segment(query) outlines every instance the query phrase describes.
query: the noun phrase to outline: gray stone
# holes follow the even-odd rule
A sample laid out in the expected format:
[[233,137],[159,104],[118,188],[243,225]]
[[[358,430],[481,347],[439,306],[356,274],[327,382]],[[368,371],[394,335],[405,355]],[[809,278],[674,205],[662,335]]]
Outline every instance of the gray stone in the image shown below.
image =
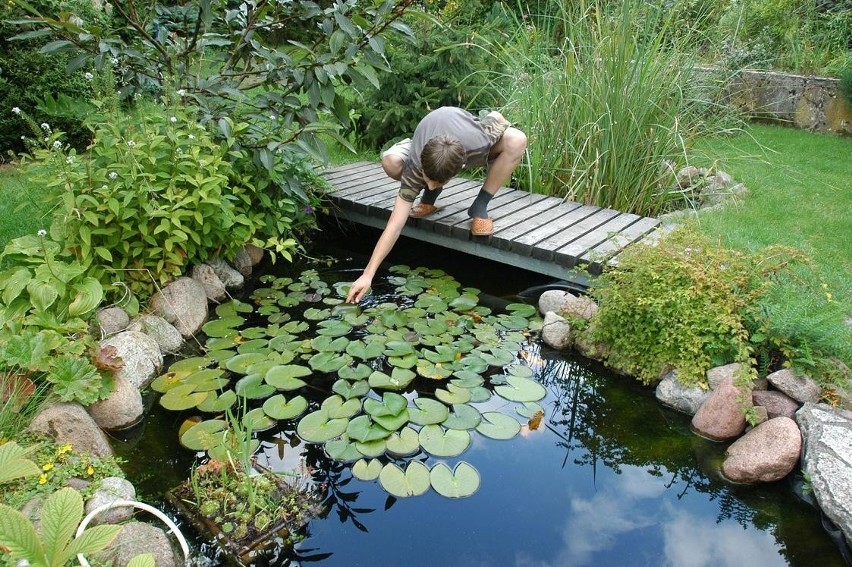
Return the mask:
[[756,426],[765,422],[769,420],[770,417],[766,408],[762,406],[753,406],[749,422],[754,424]]
[[802,403],[810,402],[815,404],[820,399],[822,392],[821,387],[810,378],[796,376],[792,369],[783,369],[770,374],[766,377],[772,385],[792,398]]
[[106,337],[125,330],[130,321],[130,317],[121,307],[109,307],[98,311],[96,316],[101,334],[101,337]]
[[123,376],[117,375],[114,378],[114,390],[107,398],[88,406],[87,410],[99,427],[105,430],[117,430],[129,428],[139,422],[143,418],[144,408],[142,398],[139,389]]
[[[732,439],[742,434],[746,426],[743,409],[752,405],[751,396],[742,397],[739,391],[729,380],[719,385],[708,397],[693,417],[691,425],[693,430],[698,434],[711,440],[722,441]],[[740,398],[744,398],[741,405]]]
[[733,363],[716,367],[709,369],[706,373],[708,384],[711,390],[715,389],[721,384],[727,381],[734,382],[741,367],[740,363]]
[[847,543],[852,543],[852,412],[834,409],[825,404],[806,403],[794,416],[804,435],[803,471],[809,477],[814,496],[822,511],[843,533]]
[[734,482],[746,483],[773,482],[783,478],[793,471],[799,459],[802,443],[798,426],[791,418],[781,416],[771,419],[757,426],[732,444],[726,451],[726,458],[722,465],[722,472],[725,477]]
[[770,419],[781,416],[793,418],[800,405],[796,400],[794,400],[782,392],[781,391],[753,391],[752,394],[753,403],[757,406],[761,406],[765,408]]
[[232,263],[235,269],[241,273],[244,277],[248,277],[252,274],[253,262],[252,258],[247,251],[245,246],[238,249]]
[[549,312],[559,312],[568,292],[561,290],[546,290],[539,296],[538,303],[539,312],[543,316]]
[[104,565],[111,562],[116,565],[127,565],[130,560],[139,555],[147,553],[153,555],[156,567],[175,567],[183,563],[176,557],[168,535],[164,530],[156,526],[141,522],[134,521],[123,525],[121,530],[111,544],[98,555]]
[[180,349],[184,342],[183,338],[174,326],[169,323],[163,318],[157,315],[146,314],[132,320],[127,330],[140,332],[145,334],[152,338],[159,346],[161,353],[167,354],[176,352]]
[[698,410],[711,393],[699,387],[695,386],[686,386],[677,380],[677,372],[675,368],[663,373],[663,377],[657,386],[655,391],[656,397],[662,404],[682,413],[689,415],[695,415]]
[[246,244],[244,248],[251,260],[252,266],[255,266],[261,262],[263,258],[264,254],[264,249],[261,248],[252,244]]
[[[126,479],[115,477],[106,477],[101,482],[101,486],[85,504],[85,511],[87,515],[102,506],[121,500],[136,501],[136,492],[134,486]],[[106,509],[92,518],[89,525],[112,524],[126,521],[132,517],[135,508],[128,506],[117,506]]]
[[36,415],[30,424],[29,430],[49,436],[61,444],[70,444],[74,451],[88,453],[98,456],[113,456],[113,451],[106,436],[93,419],[82,406],[76,403],[61,403],[46,407]]
[[211,301],[219,303],[225,300],[228,296],[225,285],[217,275],[213,268],[207,264],[200,264],[193,267],[192,272],[192,278],[200,283],[203,287],[207,297]]
[[154,313],[161,316],[176,328],[184,338],[192,337],[198,332],[208,316],[208,302],[203,286],[195,280],[183,277],[176,280],[152,296],[149,306]]
[[588,332],[574,333],[574,348],[578,353],[587,358],[594,360],[603,361],[609,356],[610,349],[606,344],[598,342],[594,342],[588,338]]
[[570,323],[564,318],[551,311],[545,314],[542,327],[541,334],[543,342],[552,348],[559,350],[567,349],[572,343]]
[[220,258],[213,258],[207,261],[207,262],[213,269],[216,274],[225,286],[229,289],[238,289],[243,286],[245,279],[241,273],[232,267],[225,261]]
[[558,313],[564,316],[567,315],[578,317],[589,320],[598,312],[598,306],[591,297],[583,296],[577,296],[571,293],[567,293],[560,307]]
[[158,344],[154,339],[143,333],[135,331],[125,331],[103,340],[99,344],[100,348],[113,348],[117,356],[121,358],[123,365],[115,372],[116,376],[124,377],[134,386],[139,389],[143,389],[157,376],[163,365],[163,357]]
[[680,188],[686,188],[700,181],[704,177],[700,169],[694,166],[687,166],[678,171],[676,175],[677,183]]

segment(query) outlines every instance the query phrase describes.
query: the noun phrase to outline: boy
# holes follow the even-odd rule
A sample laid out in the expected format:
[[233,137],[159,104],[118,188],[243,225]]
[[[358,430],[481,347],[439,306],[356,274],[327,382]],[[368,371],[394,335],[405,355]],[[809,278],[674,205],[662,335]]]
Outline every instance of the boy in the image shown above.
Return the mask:
[[[396,144],[382,155],[382,167],[388,176],[402,183],[388,222],[375,247],[367,266],[361,276],[352,284],[346,302],[358,302],[365,295],[379,266],[392,249],[409,217],[425,218],[441,208],[434,205],[444,184],[466,167],[487,166],[487,174],[481,190],[468,210],[471,221],[471,235],[486,236],[493,233],[493,221],[487,216],[487,205],[500,187],[508,180],[523,157],[527,141],[526,135],[510,125],[500,113],[495,111],[480,120],[465,110],[453,107],[442,107],[427,114],[417,126],[412,138]],[[415,199],[421,192],[425,192],[417,206],[413,205]]]

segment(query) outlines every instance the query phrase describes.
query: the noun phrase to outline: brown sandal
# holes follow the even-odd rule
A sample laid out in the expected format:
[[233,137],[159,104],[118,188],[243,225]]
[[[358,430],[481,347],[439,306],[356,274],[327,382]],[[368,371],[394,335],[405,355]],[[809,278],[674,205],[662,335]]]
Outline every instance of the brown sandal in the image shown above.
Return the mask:
[[423,203],[419,203],[410,209],[409,216],[412,218],[424,218],[435,213],[443,208],[438,206]]
[[487,236],[493,234],[494,228],[492,218],[472,218],[471,227],[471,234],[474,236]]

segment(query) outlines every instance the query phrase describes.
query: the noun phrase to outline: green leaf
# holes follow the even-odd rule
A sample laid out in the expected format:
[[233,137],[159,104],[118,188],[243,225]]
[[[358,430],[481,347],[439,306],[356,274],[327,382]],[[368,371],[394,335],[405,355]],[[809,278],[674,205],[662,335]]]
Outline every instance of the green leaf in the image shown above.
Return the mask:
[[335,395],[327,398],[322,403],[321,407],[327,411],[330,418],[350,418],[358,414],[361,408],[361,404],[359,400],[355,399],[350,399],[345,401],[343,397],[339,395]]
[[521,402],[535,402],[543,399],[546,395],[546,389],[533,379],[512,375],[506,376],[507,385],[500,385],[495,387],[495,392],[502,397],[510,401]]
[[299,365],[276,365],[269,369],[265,376],[265,382],[279,390],[290,391],[298,389],[306,385],[305,381],[299,379],[299,377],[312,375],[312,371],[307,367]]
[[26,458],[27,450],[21,447],[14,441],[9,441],[0,446],[0,486],[15,479],[38,475],[42,472],[37,465],[31,460]]
[[4,504],[0,504],[0,545],[5,546],[8,550],[13,559],[22,558],[32,559],[44,557],[45,552],[38,535],[30,520],[20,512]]
[[334,419],[330,418],[326,410],[320,409],[307,415],[300,420],[297,429],[298,435],[305,441],[309,442],[322,443],[332,439],[341,435],[347,431],[347,427],[350,423],[348,419],[342,418]]
[[481,481],[478,471],[471,465],[461,460],[452,471],[445,463],[439,463],[434,466],[430,473],[430,482],[435,491],[448,498],[459,498],[468,497],[474,494],[479,488]]
[[452,411],[444,422],[440,423],[446,428],[451,429],[472,429],[476,427],[480,424],[482,417],[480,412],[475,408],[467,404],[453,404]]
[[68,306],[68,314],[73,317],[85,315],[95,309],[101,302],[103,298],[103,289],[99,281],[92,277],[87,277],[81,282],[75,285],[72,289],[76,294],[74,298]]
[[199,451],[208,450],[223,443],[228,429],[228,424],[224,420],[216,419],[201,422],[191,427],[181,435],[180,440],[181,444],[187,448],[194,451]]
[[29,281],[26,287],[28,293],[30,297],[30,301],[37,310],[44,311],[56,301],[59,295],[57,287],[51,282],[47,282],[34,279]]
[[426,425],[419,431],[419,441],[424,450],[436,457],[454,457],[459,455],[467,449],[471,442],[471,435],[465,430],[445,429],[439,425]]
[[332,391],[342,396],[346,399],[359,398],[365,396],[369,391],[370,387],[366,380],[361,380],[351,383],[344,379],[338,379],[332,386]]
[[351,420],[346,429],[347,435],[352,439],[364,443],[381,439],[386,439],[391,433],[391,431],[374,422],[372,418],[368,415],[361,415]]
[[3,287],[3,303],[7,305],[11,304],[20,294],[25,289],[32,278],[31,272],[25,268],[20,268],[8,276],[8,272],[3,274],[3,281],[0,283]]
[[324,445],[325,450],[329,457],[335,460],[345,463],[353,462],[359,460],[364,456],[357,448],[354,442],[350,441],[348,436],[344,433],[340,438],[329,441]]
[[156,567],[155,559],[153,554],[149,553],[144,553],[134,557],[128,562],[127,567]]
[[168,390],[160,399],[161,406],[172,411],[180,411],[195,407],[205,401],[208,396],[208,392],[195,392],[195,384],[181,384]]
[[225,363],[225,367],[232,372],[239,374],[247,374],[248,370],[251,365],[261,361],[266,360],[266,355],[262,353],[247,353],[245,354],[238,354]]
[[376,371],[371,374],[368,381],[370,386],[375,389],[402,390],[406,388],[415,378],[416,374],[409,370],[401,368],[393,368],[390,376],[381,371]]
[[356,478],[363,481],[372,481],[378,479],[383,467],[382,464],[378,459],[372,459],[368,461],[364,459],[360,459],[352,466],[352,475]]
[[449,408],[444,404],[434,399],[421,397],[414,400],[415,408],[409,408],[409,418],[411,422],[417,425],[429,425],[442,423],[449,416]]
[[265,413],[273,419],[282,420],[292,419],[300,416],[307,410],[308,404],[307,400],[302,396],[297,396],[289,400],[280,394],[268,398],[262,406]]
[[[83,516],[84,509],[82,496],[76,489],[66,487],[52,494],[45,502],[41,516],[41,532],[47,556],[55,561],[74,537],[74,533]],[[64,564],[63,560],[56,564]]]
[[463,404],[469,402],[472,394],[469,389],[450,383],[446,385],[446,389],[435,389],[435,397],[447,404]]
[[505,440],[513,438],[521,431],[521,425],[514,417],[498,412],[487,412],[482,414],[482,422],[475,428],[479,433],[493,439]]
[[389,454],[398,458],[407,457],[415,454],[419,451],[420,447],[418,432],[410,427],[405,427],[397,433],[393,433],[386,439],[386,449]]
[[264,399],[274,394],[276,390],[273,386],[263,383],[264,377],[262,374],[250,374],[237,381],[234,387],[237,395],[243,397],[250,399]]
[[74,539],[66,550],[67,556],[66,561],[79,554],[92,554],[105,548],[111,543],[122,529],[122,525],[99,525],[85,530],[80,536]]
[[208,392],[208,397],[196,407],[202,412],[215,413],[222,412],[232,407],[237,402],[237,394],[232,390],[227,390],[218,395],[214,392]]
[[349,355],[338,355],[328,352],[320,352],[311,357],[308,362],[311,368],[317,372],[324,372],[329,373],[338,371],[345,366],[351,365],[352,359]]
[[383,455],[386,450],[386,439],[377,439],[365,442],[356,442],[355,446],[358,451],[366,457],[378,457]]
[[382,487],[389,493],[394,496],[401,498],[420,495],[426,492],[430,488],[429,470],[426,466],[418,461],[411,461],[404,472],[397,464],[390,463],[384,466],[379,476],[379,480]]

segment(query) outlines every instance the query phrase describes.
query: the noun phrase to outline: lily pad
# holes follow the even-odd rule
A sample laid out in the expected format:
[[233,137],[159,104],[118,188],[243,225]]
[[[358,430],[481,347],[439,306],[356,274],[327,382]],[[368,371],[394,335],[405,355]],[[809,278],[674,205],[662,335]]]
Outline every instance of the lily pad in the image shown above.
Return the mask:
[[338,379],[332,386],[332,391],[342,396],[346,399],[359,398],[365,396],[369,391],[369,386],[366,380],[361,380],[354,382],[350,382],[344,379]]
[[168,390],[160,399],[160,404],[166,409],[173,411],[180,411],[195,407],[204,401],[208,396],[208,392],[195,392],[195,384],[182,384]]
[[419,431],[419,441],[424,450],[436,457],[454,457],[459,455],[465,451],[469,446],[471,442],[471,436],[467,430],[445,429],[439,425],[426,425]]
[[349,424],[349,420],[344,418],[330,418],[327,411],[320,409],[307,415],[300,420],[297,426],[297,432],[300,438],[308,442],[323,443],[341,435],[346,431]]
[[510,364],[514,361],[514,354],[512,351],[496,347],[492,347],[487,351],[481,351],[478,356],[491,366],[499,367],[503,367]]
[[368,381],[370,386],[375,389],[398,390],[404,390],[414,379],[417,375],[410,370],[401,368],[393,368],[391,375],[378,371],[373,372],[370,376]]
[[192,371],[184,371],[178,372],[170,371],[159,376],[152,381],[150,385],[151,389],[160,393],[164,393],[177,386],[184,384],[184,378],[189,375]]
[[409,418],[411,422],[417,425],[423,425],[440,424],[449,416],[449,408],[444,404],[434,399],[421,397],[414,400],[415,408],[409,407]]
[[228,378],[223,378],[224,371],[220,369],[203,369],[192,373],[185,377],[183,381],[188,384],[195,384],[195,392],[203,392],[215,390],[219,390],[225,387],[229,382]]
[[238,316],[231,316],[209,321],[200,328],[202,332],[209,337],[224,337],[238,334],[237,328],[245,322],[245,318]]
[[242,337],[249,340],[267,338],[268,334],[267,332],[267,328],[261,327],[251,327],[242,329],[239,332]]
[[360,459],[352,466],[352,475],[356,478],[363,481],[372,481],[378,479],[383,467],[382,463],[377,459],[372,459],[368,461],[364,459]]
[[361,409],[361,402],[357,399],[353,399],[345,400],[341,395],[334,395],[324,400],[321,407],[326,410],[330,418],[350,418],[358,414]]
[[480,487],[481,479],[477,470],[471,465],[461,460],[452,471],[445,463],[439,463],[434,466],[430,472],[430,482],[435,491],[448,498],[459,498],[468,497],[474,494]]
[[412,353],[402,356],[393,356],[388,358],[388,363],[392,366],[405,369],[409,369],[417,365],[418,357],[416,353],[412,352]]
[[509,366],[505,369],[508,374],[527,378],[531,378],[534,374],[534,370],[527,366],[520,364],[514,364]]
[[389,454],[398,458],[407,457],[415,454],[419,451],[420,447],[418,432],[410,427],[405,427],[397,433],[393,433],[386,439],[386,449]]
[[250,353],[265,353],[269,351],[269,340],[266,338],[261,338],[259,339],[254,339],[248,340],[238,345],[237,352],[241,354]]
[[382,455],[386,452],[386,439],[378,439],[366,442],[356,442],[355,446],[358,451],[366,457],[378,457]]
[[368,378],[373,371],[373,369],[368,365],[360,363],[356,365],[343,367],[338,370],[338,376],[346,380],[355,381],[364,380]]
[[346,353],[355,358],[362,360],[369,360],[379,358],[384,354],[385,344],[380,341],[371,341],[367,342],[358,340],[356,341],[351,341],[346,347]]
[[369,415],[361,415],[349,421],[346,431],[347,435],[352,439],[364,443],[375,440],[388,438],[391,432],[373,421]]
[[518,316],[528,318],[535,316],[538,312],[536,306],[530,304],[518,303],[512,303],[505,307],[506,311]]
[[352,325],[342,320],[332,319],[321,321],[318,325],[317,334],[334,337],[340,337],[348,334],[352,329]]
[[207,398],[197,406],[200,411],[211,413],[219,413],[225,411],[233,406],[237,399],[236,393],[232,390],[227,390],[217,395],[216,392],[209,392]]
[[327,319],[331,314],[331,309],[321,309],[312,307],[305,310],[302,315],[306,320],[313,321],[319,321]]
[[329,373],[338,371],[345,366],[351,364],[352,360],[351,356],[345,354],[339,355],[334,353],[324,352],[320,352],[311,357],[308,362],[311,368],[317,372],[324,372]]
[[238,300],[232,300],[217,306],[216,305],[215,312],[218,317],[223,318],[234,316],[240,313],[245,314],[253,313],[254,308],[250,303],[242,302]]
[[278,420],[284,420],[293,419],[300,416],[307,410],[308,404],[307,400],[301,395],[293,397],[289,400],[282,394],[277,394],[267,399],[262,406],[263,411],[272,418]]
[[417,374],[425,378],[435,380],[443,380],[449,377],[452,373],[454,371],[452,366],[445,366],[441,363],[434,363],[424,359],[419,359],[417,362]]
[[354,462],[365,457],[357,448],[354,442],[351,441],[345,433],[340,438],[334,439],[325,443],[324,448],[329,457],[337,461],[345,463]]
[[264,379],[266,383],[278,390],[287,391],[291,391],[296,390],[306,385],[306,382],[298,378],[300,377],[312,375],[312,371],[307,367],[299,365],[276,365],[267,371]]
[[453,372],[454,379],[449,382],[458,386],[470,389],[482,385],[484,381],[483,377],[478,373],[467,370],[460,371]]
[[232,372],[239,374],[247,374],[250,366],[258,362],[266,360],[266,355],[262,353],[249,353],[245,354],[238,354],[225,363],[225,367]]
[[480,412],[475,408],[467,404],[461,404],[457,403],[452,405],[452,410],[448,416],[441,425],[449,429],[465,430],[475,428],[480,424],[482,417]]
[[450,383],[446,385],[445,389],[435,389],[435,397],[447,404],[463,404],[469,402],[471,398],[471,393],[469,389]]
[[345,337],[340,337],[334,338],[330,336],[324,336],[320,335],[311,340],[311,347],[318,352],[330,352],[341,353],[345,351],[350,343],[349,339]]
[[492,392],[487,388],[483,386],[478,386],[470,389],[471,397],[469,403],[480,403],[488,401],[492,396]]
[[171,372],[196,371],[208,367],[212,361],[206,357],[192,357],[184,359],[175,362],[167,369]]
[[520,376],[509,375],[506,377],[507,385],[499,385],[495,387],[495,392],[502,397],[510,401],[521,402],[535,402],[543,399],[546,395],[546,389],[534,380],[529,378],[525,378]]
[[523,405],[516,408],[516,412],[523,417],[530,419],[534,417],[539,411],[543,413],[543,409],[541,405],[535,402],[525,402]]
[[482,414],[482,422],[475,428],[479,433],[493,439],[506,440],[515,437],[520,431],[521,425],[514,417],[498,412],[487,412]]
[[191,427],[180,437],[180,441],[183,446],[194,451],[202,451],[214,446],[222,444],[228,429],[227,421],[215,419],[217,420],[211,420],[203,421]]
[[252,431],[265,431],[275,426],[276,421],[266,414],[263,408],[259,407],[251,410],[244,415],[241,420],[243,427],[244,427]]
[[250,374],[237,381],[234,387],[237,395],[243,397],[250,399],[263,399],[268,397],[275,393],[275,388],[263,382],[264,378],[262,374]]
[[363,404],[364,410],[375,422],[388,431],[394,431],[406,424],[409,420],[409,413],[407,407],[407,399],[400,395],[392,392],[385,392],[381,401],[371,398],[365,399]]
[[413,461],[408,464],[404,472],[400,467],[393,463],[389,463],[383,467],[379,476],[379,480],[381,485],[387,492],[396,497],[401,498],[420,495],[429,490],[430,484],[429,468],[418,461]]
[[453,309],[454,311],[463,312],[469,311],[476,307],[478,303],[478,297],[465,294],[453,299],[449,304],[449,308]]

